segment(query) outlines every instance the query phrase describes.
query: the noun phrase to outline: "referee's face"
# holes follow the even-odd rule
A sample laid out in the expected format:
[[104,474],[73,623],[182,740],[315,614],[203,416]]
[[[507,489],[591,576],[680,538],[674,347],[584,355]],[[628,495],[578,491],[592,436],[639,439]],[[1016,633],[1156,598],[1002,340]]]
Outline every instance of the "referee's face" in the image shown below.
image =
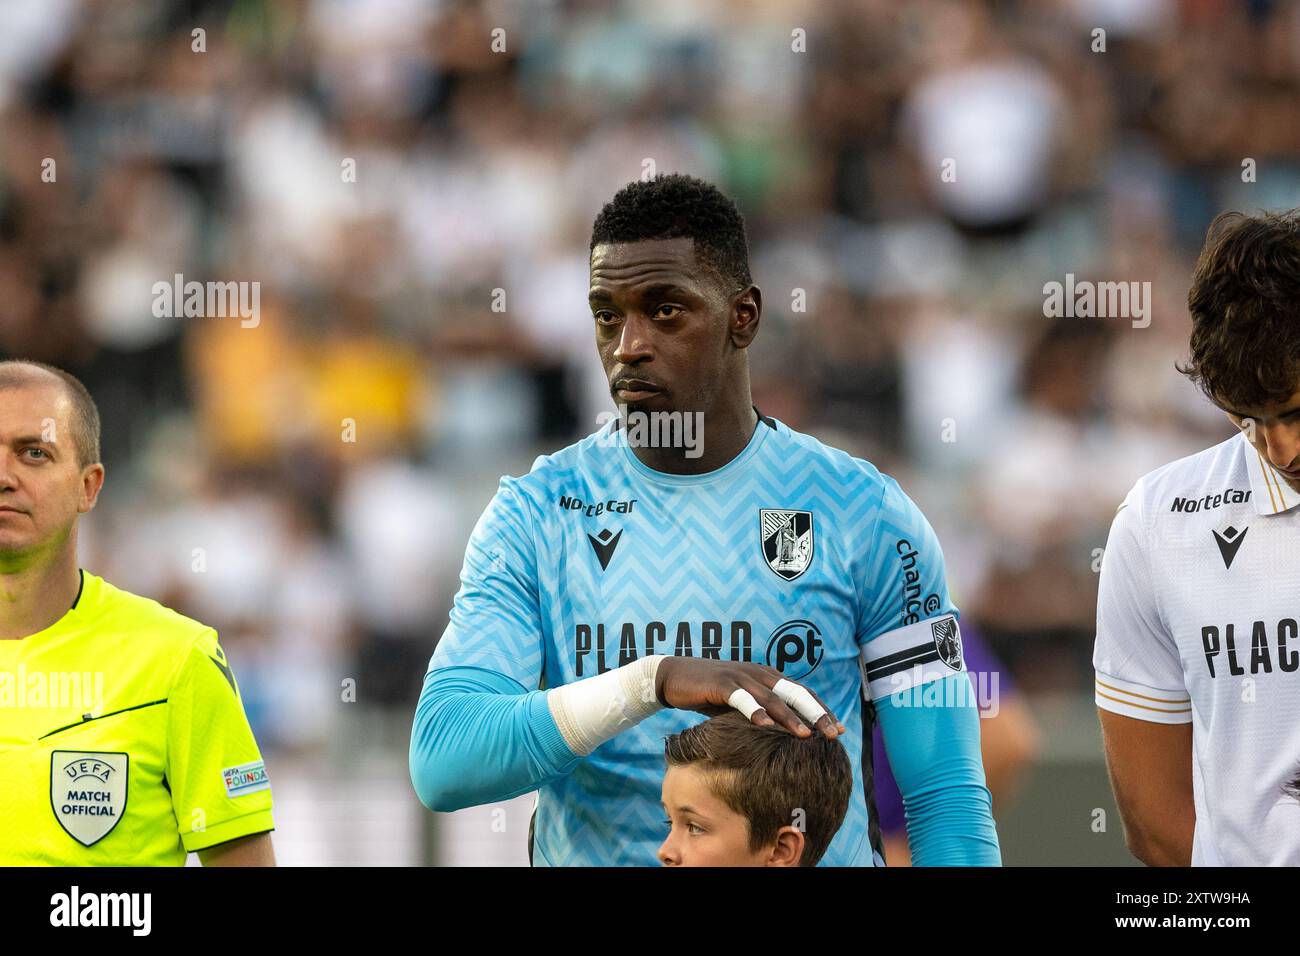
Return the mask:
[[71,426],[73,406],[60,384],[36,384],[0,389],[0,561],[8,565],[55,551],[70,538],[77,516],[93,507],[104,474],[99,464],[81,468]]
[[596,245],[591,253],[589,303],[595,326],[598,349],[614,402],[632,411],[710,412],[719,393],[743,383],[742,351],[753,337],[756,321],[748,321],[747,309],[758,310],[750,291],[742,295],[727,295],[710,273],[697,265],[691,238]]

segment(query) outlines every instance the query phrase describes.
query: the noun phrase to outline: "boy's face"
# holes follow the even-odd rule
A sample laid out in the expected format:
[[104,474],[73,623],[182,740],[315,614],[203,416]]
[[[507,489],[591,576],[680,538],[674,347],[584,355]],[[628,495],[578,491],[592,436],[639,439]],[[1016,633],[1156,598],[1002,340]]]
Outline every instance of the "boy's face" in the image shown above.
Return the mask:
[[662,802],[669,818],[670,832],[656,855],[664,866],[797,866],[803,849],[803,834],[793,827],[783,827],[774,842],[755,851],[749,849],[749,821],[713,795],[705,773],[691,765],[667,767],[662,787]]

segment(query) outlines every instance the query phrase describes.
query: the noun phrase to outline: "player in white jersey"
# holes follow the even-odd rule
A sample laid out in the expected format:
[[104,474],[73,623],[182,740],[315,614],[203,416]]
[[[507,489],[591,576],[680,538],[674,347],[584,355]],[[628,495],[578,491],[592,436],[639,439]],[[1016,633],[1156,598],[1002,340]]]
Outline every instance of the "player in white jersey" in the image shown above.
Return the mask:
[[1159,468],[1138,481],[1115,515],[1102,564],[1094,657],[1096,693],[1110,775],[1130,851],[1149,865],[1300,865],[1300,624],[1300,262],[1300,209],[1284,214],[1224,214],[1211,225],[1187,298],[1193,322],[1190,363],[1183,369],[1242,432],[1217,446]]

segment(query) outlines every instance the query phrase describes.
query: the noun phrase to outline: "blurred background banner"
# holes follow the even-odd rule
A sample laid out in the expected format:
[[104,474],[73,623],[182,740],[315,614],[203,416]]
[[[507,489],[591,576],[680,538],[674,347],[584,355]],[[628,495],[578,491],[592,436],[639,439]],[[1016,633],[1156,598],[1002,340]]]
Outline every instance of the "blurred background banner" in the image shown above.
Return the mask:
[[[83,379],[102,407],[107,489],[83,528],[83,566],[219,628],[275,782],[278,858],[286,864],[525,863],[530,798],[436,817],[421,808],[407,780],[406,743],[423,673],[454,596],[466,538],[500,477],[595,430],[610,407],[587,303],[587,246],[593,217],[623,184],[658,172],[689,171],[733,196],[747,220],[754,277],[767,308],[751,360],[755,401],[764,412],[873,462],[899,480],[937,528],[958,605],[1000,663],[1024,716],[1014,784],[999,788],[994,805],[1007,864],[1130,863],[1102,763],[1090,668],[1099,557],[1115,507],[1141,473],[1229,436],[1230,427],[1173,368],[1187,350],[1186,286],[1206,226],[1218,210],[1300,206],[1300,7],[1270,0],[854,0],[463,3],[431,0],[5,0],[0,7],[0,355],[55,362]],[[1099,291],[1090,317],[1073,292],[1091,282]]]

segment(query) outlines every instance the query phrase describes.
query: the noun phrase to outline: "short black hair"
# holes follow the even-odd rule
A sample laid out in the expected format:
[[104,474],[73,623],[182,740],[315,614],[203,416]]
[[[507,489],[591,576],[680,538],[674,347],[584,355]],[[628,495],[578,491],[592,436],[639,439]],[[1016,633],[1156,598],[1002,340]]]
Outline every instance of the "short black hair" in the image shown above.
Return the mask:
[[601,210],[594,221],[589,252],[598,245],[691,237],[697,262],[711,271],[728,292],[746,288],[752,284],[744,219],[735,204],[714,185],[687,174],[670,173],[628,183]]
[[0,360],[0,389],[30,386],[53,377],[61,383],[73,405],[71,426],[80,468],[100,463],[101,419],[96,403],[83,383],[70,373],[47,363],[24,359]]

